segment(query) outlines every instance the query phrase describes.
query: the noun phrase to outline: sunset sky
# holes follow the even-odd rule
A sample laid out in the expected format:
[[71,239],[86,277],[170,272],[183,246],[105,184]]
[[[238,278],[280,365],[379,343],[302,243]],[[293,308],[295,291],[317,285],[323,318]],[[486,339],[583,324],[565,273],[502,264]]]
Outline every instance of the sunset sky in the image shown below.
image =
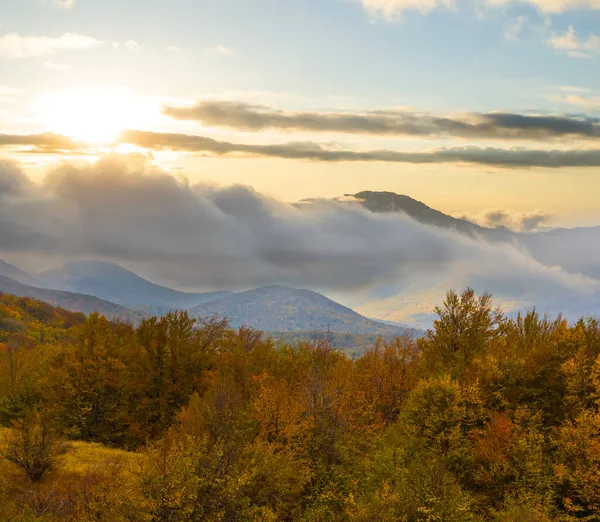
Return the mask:
[[407,194],[452,215],[473,217],[495,208],[517,212],[544,211],[553,215],[552,224],[563,226],[600,224],[600,0],[467,1],[427,0],[0,0],[0,158],[11,158],[34,179],[40,179],[57,164],[95,162],[102,154],[149,155],[154,165],[196,183],[243,184],[289,202],[309,197],[332,197],[364,190],[386,190]]

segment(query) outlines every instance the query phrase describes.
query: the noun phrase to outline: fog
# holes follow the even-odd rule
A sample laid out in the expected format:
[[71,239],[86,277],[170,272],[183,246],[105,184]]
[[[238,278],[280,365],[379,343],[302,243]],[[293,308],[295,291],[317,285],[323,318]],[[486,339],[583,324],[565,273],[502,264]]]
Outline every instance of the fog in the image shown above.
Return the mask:
[[373,214],[357,204],[320,200],[296,206],[261,194],[247,186],[220,187],[193,183],[155,168],[147,159],[108,156],[86,167],[64,164],[50,171],[41,183],[33,183],[18,164],[8,161],[0,162],[0,256],[29,270],[42,270],[70,260],[96,258],[117,262],[156,282],[187,290],[231,289],[240,290],[266,284],[282,284],[319,290],[350,304],[362,305],[397,298],[388,307],[398,306],[410,288],[433,288],[441,296],[450,284],[471,284],[479,291],[490,291],[521,306],[543,303],[586,304],[595,303],[600,281],[537,262],[520,244],[496,244],[419,223],[402,214]]

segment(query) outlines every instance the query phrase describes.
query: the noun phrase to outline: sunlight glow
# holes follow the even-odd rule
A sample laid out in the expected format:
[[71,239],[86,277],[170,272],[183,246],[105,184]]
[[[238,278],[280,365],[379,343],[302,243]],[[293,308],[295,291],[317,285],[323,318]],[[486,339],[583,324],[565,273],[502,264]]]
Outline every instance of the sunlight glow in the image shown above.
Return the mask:
[[39,120],[47,131],[68,136],[92,144],[108,144],[114,141],[124,129],[145,127],[157,112],[157,108],[137,97],[129,89],[117,88],[115,89],[87,90],[65,90],[49,92],[38,99],[35,108],[39,115]]

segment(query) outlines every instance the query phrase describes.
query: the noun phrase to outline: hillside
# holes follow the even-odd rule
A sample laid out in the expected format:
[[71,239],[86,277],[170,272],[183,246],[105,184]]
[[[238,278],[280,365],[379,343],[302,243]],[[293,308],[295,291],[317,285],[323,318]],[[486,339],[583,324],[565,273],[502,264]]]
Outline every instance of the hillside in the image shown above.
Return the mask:
[[231,294],[231,292],[188,293],[179,291],[153,283],[124,268],[117,264],[98,260],[71,262],[61,268],[48,271],[40,275],[45,286],[61,290],[92,295],[128,307],[144,307],[144,311],[157,312],[161,313],[173,309],[184,309]]
[[509,240],[514,236],[514,232],[504,227],[491,228],[483,227],[465,219],[460,219],[450,216],[406,195],[397,194],[392,192],[363,191],[358,193],[345,195],[355,198],[359,203],[372,212],[376,213],[401,212],[421,223],[447,229],[452,229],[472,237],[481,236],[491,240]]
[[38,279],[34,277],[22,270],[0,259],[0,276],[5,276],[10,278],[20,283],[28,285],[41,287],[45,285]]
[[110,319],[118,319],[137,323],[142,319],[143,314],[135,312],[117,304],[93,296],[70,292],[35,287],[23,284],[8,277],[0,275],[0,292],[11,294],[21,297],[30,297],[70,311],[82,312],[87,315],[94,313],[98,313],[104,315]]
[[405,195],[401,195],[389,192],[363,191],[351,196],[367,209],[376,213],[401,212],[422,223],[446,229],[452,229],[471,237],[481,237],[493,242],[500,241],[520,245],[538,261],[547,266],[558,266],[571,273],[580,273],[600,280],[600,227],[561,228],[548,231],[532,232],[517,232],[504,227],[491,228],[480,226],[465,219],[458,219],[431,208],[423,203]]
[[225,297],[190,309],[190,313],[195,316],[208,316],[215,315],[228,318],[232,326],[248,325],[261,330],[272,332],[327,331],[354,334],[398,335],[404,332],[403,328],[377,322],[367,318],[348,308],[339,304],[316,292],[273,285],[259,288]]

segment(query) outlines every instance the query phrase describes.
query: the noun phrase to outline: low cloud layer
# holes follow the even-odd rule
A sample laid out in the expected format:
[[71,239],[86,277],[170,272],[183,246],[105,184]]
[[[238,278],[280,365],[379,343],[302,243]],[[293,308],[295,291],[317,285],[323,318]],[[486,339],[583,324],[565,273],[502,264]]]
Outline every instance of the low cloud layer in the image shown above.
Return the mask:
[[492,113],[475,113],[460,115],[435,115],[396,110],[369,111],[360,113],[336,112],[292,112],[238,102],[215,100],[205,100],[188,107],[165,106],[164,113],[169,117],[180,120],[193,120],[207,126],[225,127],[241,131],[262,131],[266,130],[324,132],[355,134],[436,138],[445,137],[476,139],[543,140],[562,137],[572,137],[592,139],[600,139],[600,121],[596,119],[583,119],[566,116],[525,115],[521,114],[496,112]]
[[356,205],[326,200],[298,206],[268,198],[245,186],[221,188],[178,180],[141,159],[104,158],[85,168],[66,164],[50,172],[42,185],[32,183],[15,163],[0,162],[0,256],[8,259],[65,260],[84,258],[100,258],[115,261],[164,283],[187,289],[242,288],[277,283],[349,295],[353,294],[378,299],[415,282],[445,275],[475,284],[477,289],[503,293],[528,304],[544,298],[578,299],[600,291],[600,282],[546,267],[512,245],[487,243],[415,222],[403,214],[376,215]]

